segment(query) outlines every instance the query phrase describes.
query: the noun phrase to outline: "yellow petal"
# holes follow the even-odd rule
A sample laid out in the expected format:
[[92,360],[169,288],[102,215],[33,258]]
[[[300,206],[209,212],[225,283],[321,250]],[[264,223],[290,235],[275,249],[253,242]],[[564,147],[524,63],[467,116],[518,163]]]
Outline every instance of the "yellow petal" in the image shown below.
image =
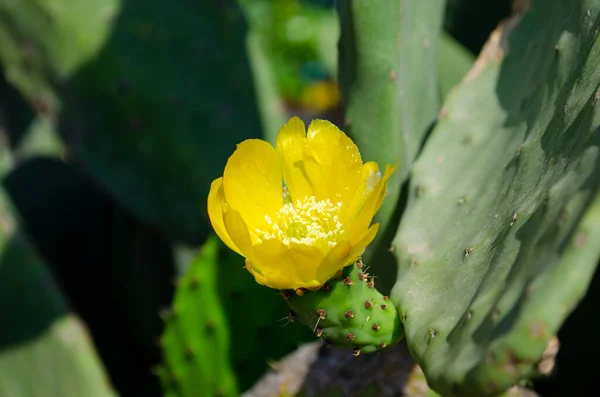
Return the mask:
[[339,243],[331,249],[327,256],[320,265],[318,272],[318,278],[322,284],[323,284],[335,275],[337,271],[350,264],[349,256],[352,249],[352,247],[347,240]]
[[292,243],[286,245],[276,239],[270,239],[254,246],[254,257],[249,266],[252,270],[251,272],[260,274],[261,283],[272,288],[285,289],[305,288],[314,287],[320,285],[317,276],[317,271],[324,257],[321,251],[314,246]]
[[287,124],[279,130],[276,141],[276,149],[281,164],[283,177],[292,201],[301,200],[312,195],[312,189],[304,171],[303,156],[306,139],[306,133],[305,126],[301,119],[295,116],[290,119]]
[[374,216],[379,209],[386,193],[388,180],[395,170],[396,166],[391,166],[387,165],[383,176],[377,183],[367,198],[362,209],[354,221],[353,220],[348,231],[348,237],[352,245],[357,243],[362,236],[364,232],[369,226]]
[[348,137],[335,126],[326,120],[314,120],[309,126],[307,136],[304,156],[305,156],[304,166],[314,194],[317,200],[331,199],[333,203],[342,202],[344,207],[350,201],[360,183],[363,165],[361,157],[357,147]]
[[373,225],[363,233],[354,245],[347,241],[340,243],[333,248],[325,259],[319,271],[319,279],[322,280],[327,281],[341,269],[355,262],[358,257],[361,256],[365,249],[374,239],[379,229],[379,224],[377,223]]
[[294,281],[288,277],[280,274],[271,274],[267,277],[261,274],[259,270],[248,260],[246,260],[246,268],[254,277],[257,283],[271,288],[280,289],[292,289],[285,286],[294,285]]
[[344,220],[343,223],[348,224],[355,219],[362,209],[369,195],[373,190],[381,177],[378,165],[376,162],[368,162],[363,165],[361,176],[361,179],[357,188],[345,211],[340,214]]
[[219,237],[227,246],[240,255],[242,254],[238,247],[234,244],[226,230],[223,218],[223,206],[225,205],[223,189],[222,178],[218,178],[211,183],[211,187],[209,193],[207,207],[210,220],[214,230]]
[[374,240],[379,229],[380,223],[375,223],[363,234],[353,246],[348,258],[351,263],[355,261],[358,257],[362,255],[367,246]]
[[239,249],[238,253],[247,258],[253,259],[253,247],[251,238],[246,224],[240,214],[226,204],[224,207],[223,217],[224,225],[228,235],[233,243]]
[[228,204],[239,213],[247,224],[253,228],[260,228],[266,226],[265,215],[271,215],[280,209],[282,205],[282,176],[276,152],[270,144],[262,140],[252,139],[241,142],[233,154],[229,159],[224,170],[223,183],[225,198]]

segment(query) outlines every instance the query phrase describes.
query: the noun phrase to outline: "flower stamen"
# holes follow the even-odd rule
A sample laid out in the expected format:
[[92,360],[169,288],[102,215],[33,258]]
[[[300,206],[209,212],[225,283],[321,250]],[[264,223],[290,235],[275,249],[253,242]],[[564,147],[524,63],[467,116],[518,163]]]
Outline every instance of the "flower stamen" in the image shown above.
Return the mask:
[[261,240],[278,239],[286,245],[293,243],[322,246],[322,248],[332,247],[336,245],[344,229],[339,217],[339,213],[342,206],[342,202],[333,203],[328,199],[318,201],[312,196],[293,202],[286,202],[278,212],[272,217],[265,215],[266,223],[270,226],[269,230],[256,229],[258,236]]

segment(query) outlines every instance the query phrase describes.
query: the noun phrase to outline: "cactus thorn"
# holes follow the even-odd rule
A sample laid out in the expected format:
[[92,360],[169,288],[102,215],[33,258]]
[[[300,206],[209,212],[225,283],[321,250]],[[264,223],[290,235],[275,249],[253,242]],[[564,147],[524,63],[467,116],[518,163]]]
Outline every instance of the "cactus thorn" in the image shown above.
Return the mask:
[[388,299],[389,301],[389,296],[384,296],[383,299],[387,301]]
[[362,262],[362,258],[358,258],[356,262],[356,266],[360,269],[362,269],[364,265],[363,260]]
[[342,275],[342,271],[343,273],[342,269],[341,269],[337,271],[334,277],[336,279],[340,278]]
[[185,347],[184,353],[185,357],[187,360],[191,360],[194,358],[195,354],[191,347],[189,345]]
[[322,309],[318,309],[316,312],[316,313],[319,317],[320,320],[324,320],[326,315],[326,310]]
[[215,330],[217,326],[212,320],[208,320],[205,324],[205,330],[206,334],[210,336],[214,335]]
[[299,288],[295,290],[295,293],[300,297],[304,296],[305,292],[305,290],[301,288]]
[[424,193],[424,186],[422,184],[418,184],[416,187],[416,195],[417,197],[421,197]]
[[383,342],[380,344],[381,348],[386,348],[387,346],[388,345],[384,342]]
[[391,253],[395,252],[395,248],[396,250],[395,246],[391,245],[388,249],[388,252]]
[[355,348],[353,352],[353,354],[356,358],[357,357],[360,355],[360,351],[361,352],[359,348]]
[[190,282],[189,284],[191,289],[195,289],[199,286],[200,282],[198,278],[199,277],[193,276],[190,278]]
[[463,205],[466,201],[466,196],[464,195],[462,196],[458,199],[458,203],[459,205]]
[[371,309],[373,307],[373,303],[372,302],[367,300],[368,301],[365,301],[364,305],[365,309]]
[[519,215],[518,214],[516,211],[512,216],[510,226],[512,227],[517,220]]
[[472,247],[471,247],[464,249],[464,256],[466,257],[470,254],[476,249]]
[[365,281],[367,279],[368,275],[368,273],[360,272],[359,271],[358,276],[359,280],[361,281]]
[[387,306],[386,304],[381,304],[381,308],[382,310],[386,310]]
[[169,308],[163,308],[159,310],[159,315],[163,321],[167,321],[171,319],[175,316],[175,312],[173,308],[167,307]]
[[288,290],[283,290],[281,294],[283,298],[287,300],[288,299],[291,297],[291,292]]
[[280,321],[287,320],[285,324],[282,326],[286,326],[290,323],[292,323],[295,321],[296,313],[290,310],[289,315],[279,320]]
[[379,331],[381,329],[381,325],[380,327],[377,323],[374,323],[372,327],[372,330],[377,331]]
[[501,314],[499,309],[498,308],[494,308],[492,312],[492,319],[495,320],[501,315],[499,314]]
[[355,340],[355,335],[354,333],[350,333],[347,335],[347,339],[352,341]]
[[471,310],[470,309],[467,313],[467,319],[471,319],[473,315],[473,311]]
[[375,277],[371,277],[368,281],[367,283],[367,287],[370,288],[374,288],[375,280],[374,282]]
[[320,338],[321,337],[323,333],[323,329],[321,328],[317,328],[316,331],[316,336]]
[[331,290],[331,287],[329,283],[325,283],[322,288],[323,290],[327,292]]
[[575,238],[574,243],[575,247],[580,248],[584,247],[587,244],[588,240],[588,235],[584,232],[580,232],[582,233],[577,234]]
[[489,383],[488,383],[486,387],[489,392],[493,393],[497,391],[498,387],[495,383],[491,382]]
[[432,329],[431,331],[430,329],[430,334],[431,338],[435,338],[437,335],[437,331]]
[[394,81],[397,77],[397,75],[395,71],[393,70],[391,70],[390,75],[390,80]]
[[351,276],[347,276],[343,279],[343,283],[348,286],[350,286],[354,284],[354,283],[350,277]]
[[592,105],[596,105],[596,104],[600,98],[600,91],[596,92],[596,93],[592,102]]

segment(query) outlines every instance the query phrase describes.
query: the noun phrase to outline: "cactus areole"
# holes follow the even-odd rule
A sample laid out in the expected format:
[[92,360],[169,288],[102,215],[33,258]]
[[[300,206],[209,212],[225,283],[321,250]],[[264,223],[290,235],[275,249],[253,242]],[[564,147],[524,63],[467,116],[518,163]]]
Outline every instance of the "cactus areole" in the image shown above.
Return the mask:
[[396,168],[388,165],[382,177],[376,162],[363,163],[357,147],[350,138],[327,120],[313,120],[306,131],[304,123],[297,117],[293,117],[279,130],[275,148],[265,141],[252,139],[241,142],[226,164],[223,176],[212,182],[208,200],[208,211],[213,228],[226,245],[246,259],[246,269],[252,273],[258,283],[275,289],[319,289],[339,271],[353,263],[375,236],[379,225],[371,223],[386,193],[387,181]]

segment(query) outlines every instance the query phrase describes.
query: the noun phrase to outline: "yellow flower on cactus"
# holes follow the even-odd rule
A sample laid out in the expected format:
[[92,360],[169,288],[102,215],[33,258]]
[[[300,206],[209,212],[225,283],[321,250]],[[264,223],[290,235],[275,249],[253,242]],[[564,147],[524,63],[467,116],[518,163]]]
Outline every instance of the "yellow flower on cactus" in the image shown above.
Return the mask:
[[293,117],[279,130],[275,148],[265,141],[251,138],[239,144],[227,163],[222,177],[213,181],[208,198],[208,212],[214,230],[226,245],[246,259],[246,266],[259,284],[278,289],[319,288],[344,267],[353,263],[375,237],[379,224],[371,224],[373,217],[378,210],[385,195],[388,180],[395,168],[388,165],[382,177],[375,162],[363,163],[358,149],[351,139],[327,120],[313,120],[306,132],[304,123],[297,117]]

